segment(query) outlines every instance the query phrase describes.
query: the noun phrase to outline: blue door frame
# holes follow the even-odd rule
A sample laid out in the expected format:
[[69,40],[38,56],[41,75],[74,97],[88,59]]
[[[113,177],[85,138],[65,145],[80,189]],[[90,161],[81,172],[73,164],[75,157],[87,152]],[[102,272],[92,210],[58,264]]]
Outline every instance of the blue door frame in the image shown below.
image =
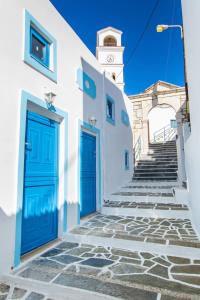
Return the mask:
[[[49,115],[46,103],[41,99],[23,90],[21,92],[21,99],[20,122],[19,143],[18,166],[18,180],[17,184],[18,188],[17,199],[16,222],[15,229],[15,244],[13,262],[13,267],[17,267],[21,261],[21,250],[22,228],[22,214],[23,204],[24,182],[24,174],[25,150],[26,126],[26,116],[29,102],[33,104],[38,109],[42,109],[42,114]],[[62,198],[63,208],[63,218],[62,223],[60,228],[63,232],[67,232],[67,186],[68,178],[67,174],[68,170],[68,113],[56,107],[54,112],[55,112],[57,116],[64,125],[64,158],[63,163],[64,169],[63,180],[64,184],[63,195],[58,196]],[[52,117],[52,112],[50,112],[50,113]]]
[[80,170],[80,217],[83,217],[90,214],[95,212],[96,210],[96,136],[93,135],[82,130],[81,132],[80,143],[80,153],[81,157]]
[[22,255],[52,240],[57,238],[58,230],[57,188],[58,184],[58,123],[47,118],[32,112],[27,112],[25,154],[24,190],[22,220],[22,229],[21,252]]

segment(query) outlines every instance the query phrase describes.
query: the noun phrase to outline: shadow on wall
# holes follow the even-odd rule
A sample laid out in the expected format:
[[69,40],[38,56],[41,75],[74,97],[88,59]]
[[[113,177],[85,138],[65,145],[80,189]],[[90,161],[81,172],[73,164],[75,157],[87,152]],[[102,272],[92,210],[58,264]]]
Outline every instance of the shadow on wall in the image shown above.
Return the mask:
[[0,277],[4,272],[8,273],[11,269],[13,265],[14,258],[13,257],[13,249],[15,241],[14,236],[14,232],[16,216],[14,214],[10,215],[4,212],[4,211],[1,206],[0,209],[0,237],[1,241],[0,250]]

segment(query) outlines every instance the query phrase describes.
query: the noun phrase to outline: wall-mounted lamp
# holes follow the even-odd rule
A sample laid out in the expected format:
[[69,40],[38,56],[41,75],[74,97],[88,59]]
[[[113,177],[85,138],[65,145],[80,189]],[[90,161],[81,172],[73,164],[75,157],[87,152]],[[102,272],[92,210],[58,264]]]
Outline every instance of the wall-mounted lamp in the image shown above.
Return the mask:
[[47,104],[48,109],[53,110],[55,110],[54,105],[53,107],[53,103],[54,103],[56,96],[57,95],[52,92],[49,92],[45,93],[45,100]]
[[97,121],[95,117],[93,116],[89,118],[89,124],[93,127],[95,127]]

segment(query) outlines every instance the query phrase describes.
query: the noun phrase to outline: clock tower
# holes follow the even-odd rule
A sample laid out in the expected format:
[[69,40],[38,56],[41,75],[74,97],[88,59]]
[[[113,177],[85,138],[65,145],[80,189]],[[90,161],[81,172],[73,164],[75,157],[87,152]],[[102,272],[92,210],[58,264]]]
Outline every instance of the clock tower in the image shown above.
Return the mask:
[[97,32],[97,36],[96,57],[97,59],[102,66],[106,73],[106,76],[112,79],[116,84],[123,92],[124,89],[124,85],[123,66],[124,68],[123,61],[123,55],[124,47],[121,46],[121,38],[122,32],[112,27],[108,27],[106,28],[101,30]]

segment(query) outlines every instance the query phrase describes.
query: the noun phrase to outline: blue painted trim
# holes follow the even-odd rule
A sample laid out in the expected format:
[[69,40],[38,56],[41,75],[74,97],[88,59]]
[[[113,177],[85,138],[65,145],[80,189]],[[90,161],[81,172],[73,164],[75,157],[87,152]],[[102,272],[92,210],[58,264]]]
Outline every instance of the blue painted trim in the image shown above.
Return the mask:
[[98,174],[98,192],[99,190],[98,201],[99,207],[101,206],[102,200],[102,187],[101,168],[101,146],[100,141],[101,143],[100,133],[100,129],[97,128],[92,126],[88,123],[84,121],[79,120],[78,125],[78,170],[77,168],[78,174],[78,206],[77,223],[80,224],[80,203],[81,199],[80,180],[80,176],[81,156],[81,131],[85,129],[92,133],[96,135],[97,144],[98,150],[98,165],[96,173]]
[[[25,25],[24,23],[25,28],[24,33],[25,31],[24,42],[24,62],[25,62],[35,69],[55,82],[57,82],[57,42],[55,38],[33,17],[26,9],[25,11]],[[38,35],[41,35],[49,44],[50,49],[49,50],[53,52],[52,63],[52,69],[49,68],[43,64],[37,59],[35,59],[31,53],[30,44],[31,46],[31,28],[34,28],[38,33]]]
[[[108,95],[106,95],[106,121],[108,122],[114,126],[115,126],[115,102],[113,98],[112,98]],[[108,109],[107,105],[108,107],[108,102],[112,103],[112,116],[111,118],[108,114]]]
[[128,127],[130,124],[129,117],[126,111],[122,110],[121,113],[121,120],[124,125]]
[[[22,89],[21,96],[20,124],[19,150],[18,159],[18,183],[17,206],[16,217],[15,240],[14,264],[14,268],[20,264],[21,248],[21,237],[22,215],[23,202],[24,180],[24,167],[25,149],[24,144],[25,146],[26,123],[27,107],[27,102],[30,101],[36,104],[41,107],[46,109],[46,103],[42,100],[34,96],[23,90]],[[63,210],[64,208],[63,217],[63,231],[67,230],[67,188],[67,173],[68,165],[67,167],[68,157],[68,113],[56,108],[56,113],[62,117],[63,117],[65,124],[65,144],[64,177],[64,205]]]
[[124,155],[124,160],[125,170],[129,170],[129,151],[127,150],[125,150]]
[[[96,85],[93,79],[81,69],[79,68],[77,71],[77,83],[80,89],[94,100],[96,97]],[[88,83],[88,87],[87,85]]]
[[[30,53],[32,57],[39,61],[39,63],[44,64],[48,69],[49,67],[49,56],[50,48],[49,50],[50,45],[48,41],[32,27],[30,29]],[[42,60],[33,53],[31,52],[33,40],[33,36],[35,36],[36,39],[44,45],[45,49],[44,57],[44,61]]]

